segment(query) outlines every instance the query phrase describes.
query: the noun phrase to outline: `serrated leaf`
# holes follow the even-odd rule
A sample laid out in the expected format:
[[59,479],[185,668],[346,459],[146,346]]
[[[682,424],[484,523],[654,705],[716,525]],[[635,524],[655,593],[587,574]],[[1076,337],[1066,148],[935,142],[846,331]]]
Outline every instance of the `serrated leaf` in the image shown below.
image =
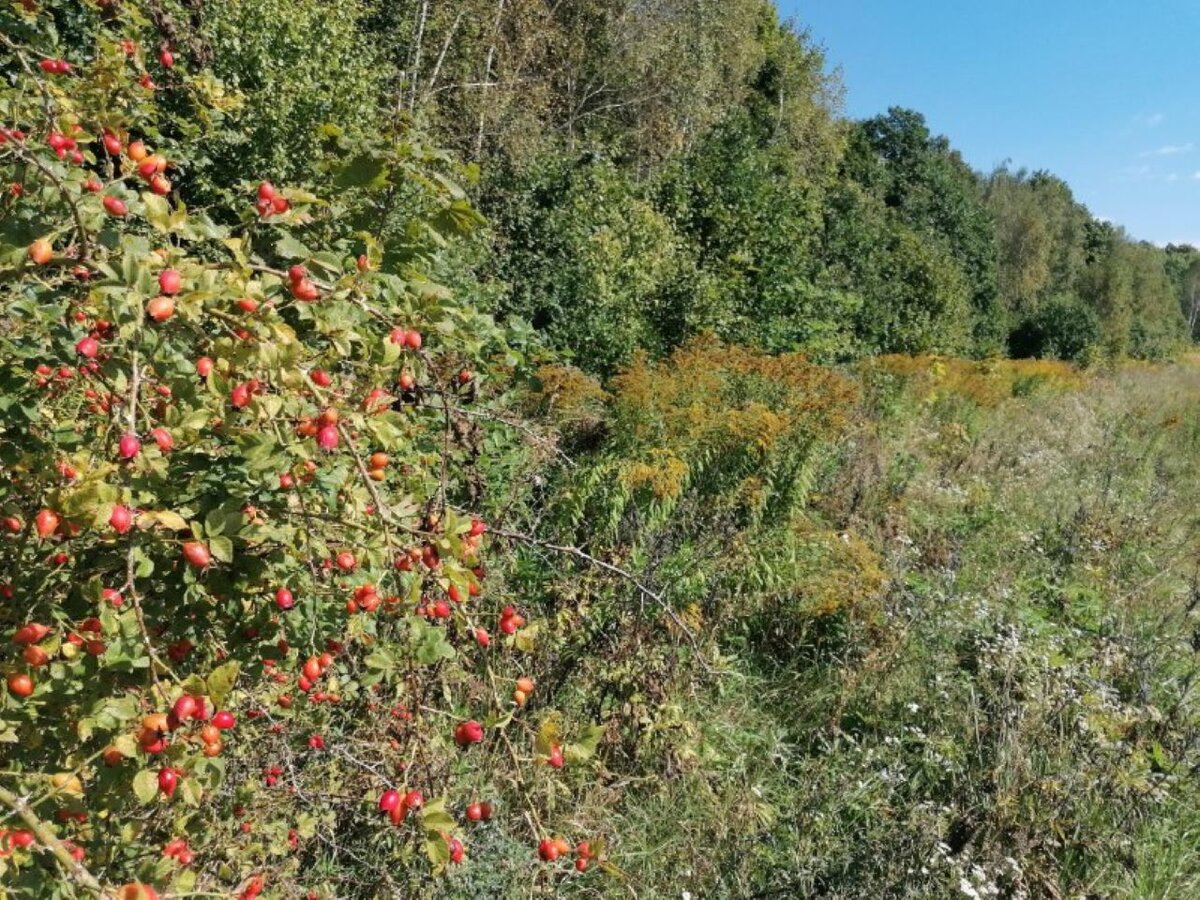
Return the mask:
[[211,672],[206,680],[207,693],[216,706],[221,706],[236,683],[240,670],[240,664],[236,661],[230,661],[218,667]]
[[419,620],[413,620],[413,650],[416,661],[422,665],[432,665],[444,659],[453,658],[456,654],[453,646],[449,644],[442,629],[430,626]]
[[568,761],[582,762],[592,758],[595,753],[605,729],[602,725],[594,724],[587,727],[579,739],[566,745],[563,749],[564,755]]
[[537,623],[534,623],[525,627],[518,631],[513,640],[513,644],[516,649],[525,653],[531,653],[535,650],[536,644],[536,639],[539,629]]
[[186,804],[198,807],[204,795],[204,789],[194,778],[183,778],[178,785],[178,790]]
[[372,190],[382,188],[387,182],[387,166],[383,161],[367,154],[359,154],[351,159],[338,170],[334,178],[334,185],[339,188],[362,187]]
[[132,789],[137,799],[144,805],[153,802],[158,793],[158,785],[157,774],[149,770],[142,769],[135,775],[132,784]]
[[212,537],[236,534],[242,526],[244,518],[237,503],[231,502],[222,505],[210,511],[205,517],[204,528],[206,534]]
[[192,893],[197,881],[197,874],[192,868],[184,868],[180,870],[171,883],[172,893],[184,896]]
[[385,650],[379,649],[374,651],[365,657],[364,662],[368,669],[384,672],[392,670],[395,666],[395,658]]
[[190,528],[188,522],[177,513],[167,510],[155,510],[143,512],[137,517],[136,524],[140,529],[147,529],[157,525],[175,531],[186,531]]
[[449,862],[450,857],[448,843],[439,835],[434,835],[427,838],[424,843],[426,853],[436,872],[440,872]]
[[152,227],[160,231],[168,231],[170,227],[170,208],[166,199],[158,195],[144,191],[141,195],[146,219]]
[[426,831],[438,833],[456,828],[456,822],[445,809],[445,798],[440,798],[427,804],[422,808],[421,819],[422,828]]
[[138,745],[133,736],[128,734],[123,734],[116,737],[112,742],[112,746],[125,757],[130,758],[136,758],[138,750]]
[[229,563],[233,561],[233,548],[232,541],[227,537],[221,536],[211,538],[208,542],[209,549],[213,557],[219,561]]
[[287,259],[304,259],[312,256],[312,251],[289,232],[283,232],[277,241],[275,247],[276,254]]

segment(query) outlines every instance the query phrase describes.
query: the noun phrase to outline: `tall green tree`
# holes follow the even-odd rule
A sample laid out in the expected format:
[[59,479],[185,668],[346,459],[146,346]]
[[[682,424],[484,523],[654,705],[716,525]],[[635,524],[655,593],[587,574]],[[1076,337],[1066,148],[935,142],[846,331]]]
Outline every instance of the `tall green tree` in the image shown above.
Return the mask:
[[858,123],[853,127],[843,166],[844,177],[856,183],[891,210],[901,224],[931,246],[928,256],[938,256],[957,269],[969,292],[977,343],[997,347],[1000,334],[996,309],[997,269],[993,222],[990,213],[982,201],[978,177],[951,146],[947,137],[934,135],[920,112],[896,107],[884,114]]

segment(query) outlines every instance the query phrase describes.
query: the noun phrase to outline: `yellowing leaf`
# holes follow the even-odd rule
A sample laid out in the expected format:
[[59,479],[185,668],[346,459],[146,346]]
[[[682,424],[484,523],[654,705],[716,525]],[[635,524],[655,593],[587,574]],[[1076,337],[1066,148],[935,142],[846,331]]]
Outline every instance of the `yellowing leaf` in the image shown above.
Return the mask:
[[134,776],[132,787],[135,795],[141,804],[150,804],[158,794],[158,786],[157,775],[153,771],[142,769]]
[[213,670],[206,680],[208,694],[213,703],[218,706],[222,705],[236,682],[240,669],[240,664],[236,661],[231,661]]
[[159,525],[170,530],[179,531],[189,531],[189,524],[183,517],[176,513],[168,510],[145,511],[137,517],[136,523],[139,528],[146,529]]
[[558,744],[560,736],[559,714],[551,713],[542,721],[535,738],[535,751],[540,756],[549,756],[553,745]]

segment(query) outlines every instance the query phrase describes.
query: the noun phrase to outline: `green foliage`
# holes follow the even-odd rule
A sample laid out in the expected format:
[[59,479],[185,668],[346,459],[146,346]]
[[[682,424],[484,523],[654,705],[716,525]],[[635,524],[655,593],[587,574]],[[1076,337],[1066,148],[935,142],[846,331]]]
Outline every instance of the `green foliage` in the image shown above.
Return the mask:
[[1187,327],[1188,336],[1194,341],[1199,337],[1200,321],[1200,250],[1186,245],[1167,245],[1165,267],[1168,276],[1172,281]]
[[954,354],[965,352],[969,345],[971,315],[967,285],[953,261],[935,245],[928,244],[903,225],[895,225],[882,244],[885,251],[866,282],[868,297],[860,312],[858,332],[865,346],[876,352],[920,353],[929,352]]
[[[640,346],[660,356],[704,329],[773,350],[802,350],[825,362],[881,352],[963,352],[984,358],[1028,341],[1021,335],[1054,297],[1077,296],[1101,318],[1103,355],[1159,357],[1176,350],[1180,325],[1152,268],[1171,259],[1170,294],[1184,313],[1184,330],[1200,328],[1182,255],[1147,248],[1136,253],[1127,237],[1095,221],[1059,177],[1001,168],[986,176],[969,169],[947,138],[933,134],[919,112],[897,108],[858,123],[838,120],[840,89],[816,43],[763,0],[661,0],[651,3],[496,3],[491,0],[339,4],[336,9],[304,0],[256,0],[234,4],[165,4],[151,19],[194,72],[185,89],[159,92],[159,102],[174,114],[159,142],[171,141],[182,196],[192,204],[227,199],[247,172],[284,181],[309,178],[375,135],[404,138],[414,122],[482,168],[464,173],[494,230],[444,256],[441,278],[478,293],[489,308],[534,320],[550,344],[592,372],[610,375]],[[405,228],[406,182],[395,179],[370,208],[385,233]],[[66,21],[64,35],[87,34],[87,16]],[[324,136],[332,124],[340,135],[334,146]]]
[[680,308],[671,334],[672,344],[703,330],[711,330],[732,341],[744,342],[774,350],[810,349],[824,358],[843,356],[851,349],[845,321],[852,309],[850,297],[814,284],[814,255],[821,230],[821,200],[824,182],[793,166],[797,161],[769,126],[748,113],[733,113],[698,148],[665,173],[657,191],[659,203],[694,255],[698,274],[695,291]]
[[1092,308],[1073,296],[1061,296],[1047,300],[1028,318],[1013,331],[1009,338],[1009,351],[1013,357],[1055,358],[1082,362],[1087,360],[1090,352],[1098,345],[1100,338],[1100,320]]
[[310,179],[319,154],[319,128],[336,122],[358,139],[389,123],[381,113],[388,105],[390,75],[372,43],[364,41],[361,26],[372,5],[358,0],[329,4],[313,0],[246,0],[237,3],[191,4],[173,2],[162,5],[175,29],[186,37],[181,64],[202,73],[207,90],[186,100],[171,95],[163,103],[179,115],[173,120],[180,140],[188,143],[187,187],[197,201],[211,203],[243,179],[264,179],[285,182]]
[[[537,623],[509,636],[498,626],[490,656],[475,632],[513,600],[501,588],[482,601],[481,456],[502,469],[514,442],[493,416],[522,356],[510,333],[436,279],[452,244],[480,223],[441,156],[409,133],[353,141],[326,129],[322,192],[280,184],[273,206],[268,188],[239,178],[236,202],[212,210],[186,205],[170,184],[149,191],[158,164],[136,159],[132,137],[145,135],[168,177],[193,157],[156,136],[187,133],[167,103],[152,103],[141,58],[121,45],[151,38],[150,24],[131,3],[81,31],[95,38],[69,76],[47,75],[35,63],[55,49],[54,7],[4,12],[0,111],[26,133],[4,132],[0,160],[3,183],[19,183],[0,209],[0,623],[5,637],[0,722],[5,763],[0,794],[0,875],[12,896],[151,896],[144,888],[251,898],[263,883],[273,896],[426,894],[467,834],[466,804],[494,799],[512,882],[540,838],[517,809],[536,810],[547,824],[564,785],[538,748],[551,720],[574,781],[593,770],[600,732],[591,718],[566,717],[543,702],[526,717],[510,686],[535,668]],[[424,813],[390,825],[374,804],[389,787],[426,792]],[[456,747],[454,724],[482,719],[484,747]],[[177,71],[168,90],[188,98],[204,87]],[[103,150],[103,133],[123,149]]]
[[[687,702],[697,730],[680,732],[675,775],[620,806],[621,829],[631,844],[660,848],[653,857],[634,856],[626,866],[652,892],[742,896],[774,892],[791,895],[961,897],[964,892],[1066,896],[1086,891],[1112,895],[1184,896],[1197,881],[1196,855],[1162,837],[1193,830],[1196,705],[1187,687],[1197,672],[1191,645],[1194,566],[1173,549],[1195,537],[1195,485],[1188,466],[1199,435],[1200,380],[1194,367],[1138,369],[1084,382],[1064,364],[1017,362],[990,373],[986,363],[897,359],[871,364],[890,368],[900,387],[883,407],[870,392],[866,426],[842,442],[845,452],[807,515],[826,518],[847,549],[837,556],[799,550],[777,527],[759,549],[764,563],[790,551],[803,596],[814,596],[824,574],[855,592],[871,585],[869,556],[843,574],[854,548],[865,543],[891,578],[878,619],[866,607],[839,629],[839,619],[789,619],[785,581],[764,578],[759,593],[732,596],[735,610],[763,606],[764,618],[731,633],[725,646],[737,676]],[[1012,399],[1013,377],[1070,373],[1069,389]],[[727,577],[740,579],[736,550]],[[945,437],[958,431],[952,457]],[[746,578],[766,569],[745,566]]]
[[995,314],[997,270],[994,222],[979,193],[977,176],[951,148],[948,139],[931,135],[922,115],[914,111],[894,108],[887,114],[855,124],[843,164],[846,177],[878,199],[910,230],[959,270],[970,294],[974,316],[983,328]]
[[640,197],[626,176],[609,163],[596,159],[550,161],[543,167],[512,178],[510,185],[491,187],[492,224],[505,236],[505,250],[497,257],[497,277],[511,286],[503,308],[527,319],[556,346],[567,348],[589,371],[610,372],[627,362],[636,348],[666,349],[679,337],[671,331],[668,290],[676,289],[684,267],[677,236],[662,215]]

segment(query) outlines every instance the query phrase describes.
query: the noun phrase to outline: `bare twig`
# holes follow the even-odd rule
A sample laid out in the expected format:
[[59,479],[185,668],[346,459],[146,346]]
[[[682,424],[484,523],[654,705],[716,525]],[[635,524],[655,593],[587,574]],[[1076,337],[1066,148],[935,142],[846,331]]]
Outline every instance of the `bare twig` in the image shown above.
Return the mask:
[[600,559],[575,546],[558,544],[529,535],[492,528],[489,532],[493,536],[573,556],[620,577],[634,585],[642,595],[658,604],[671,620],[688,638],[694,649],[699,653],[700,647],[694,634],[682,621],[663,595],[651,589],[632,573],[616,565]]
[[535,443],[548,449],[557,456],[569,467],[573,468],[577,466],[576,462],[555,443],[539,433],[527,424],[494,412],[488,412],[477,410],[470,410],[459,407],[453,407],[454,413],[466,417],[490,421],[494,421],[519,431],[526,435]]

